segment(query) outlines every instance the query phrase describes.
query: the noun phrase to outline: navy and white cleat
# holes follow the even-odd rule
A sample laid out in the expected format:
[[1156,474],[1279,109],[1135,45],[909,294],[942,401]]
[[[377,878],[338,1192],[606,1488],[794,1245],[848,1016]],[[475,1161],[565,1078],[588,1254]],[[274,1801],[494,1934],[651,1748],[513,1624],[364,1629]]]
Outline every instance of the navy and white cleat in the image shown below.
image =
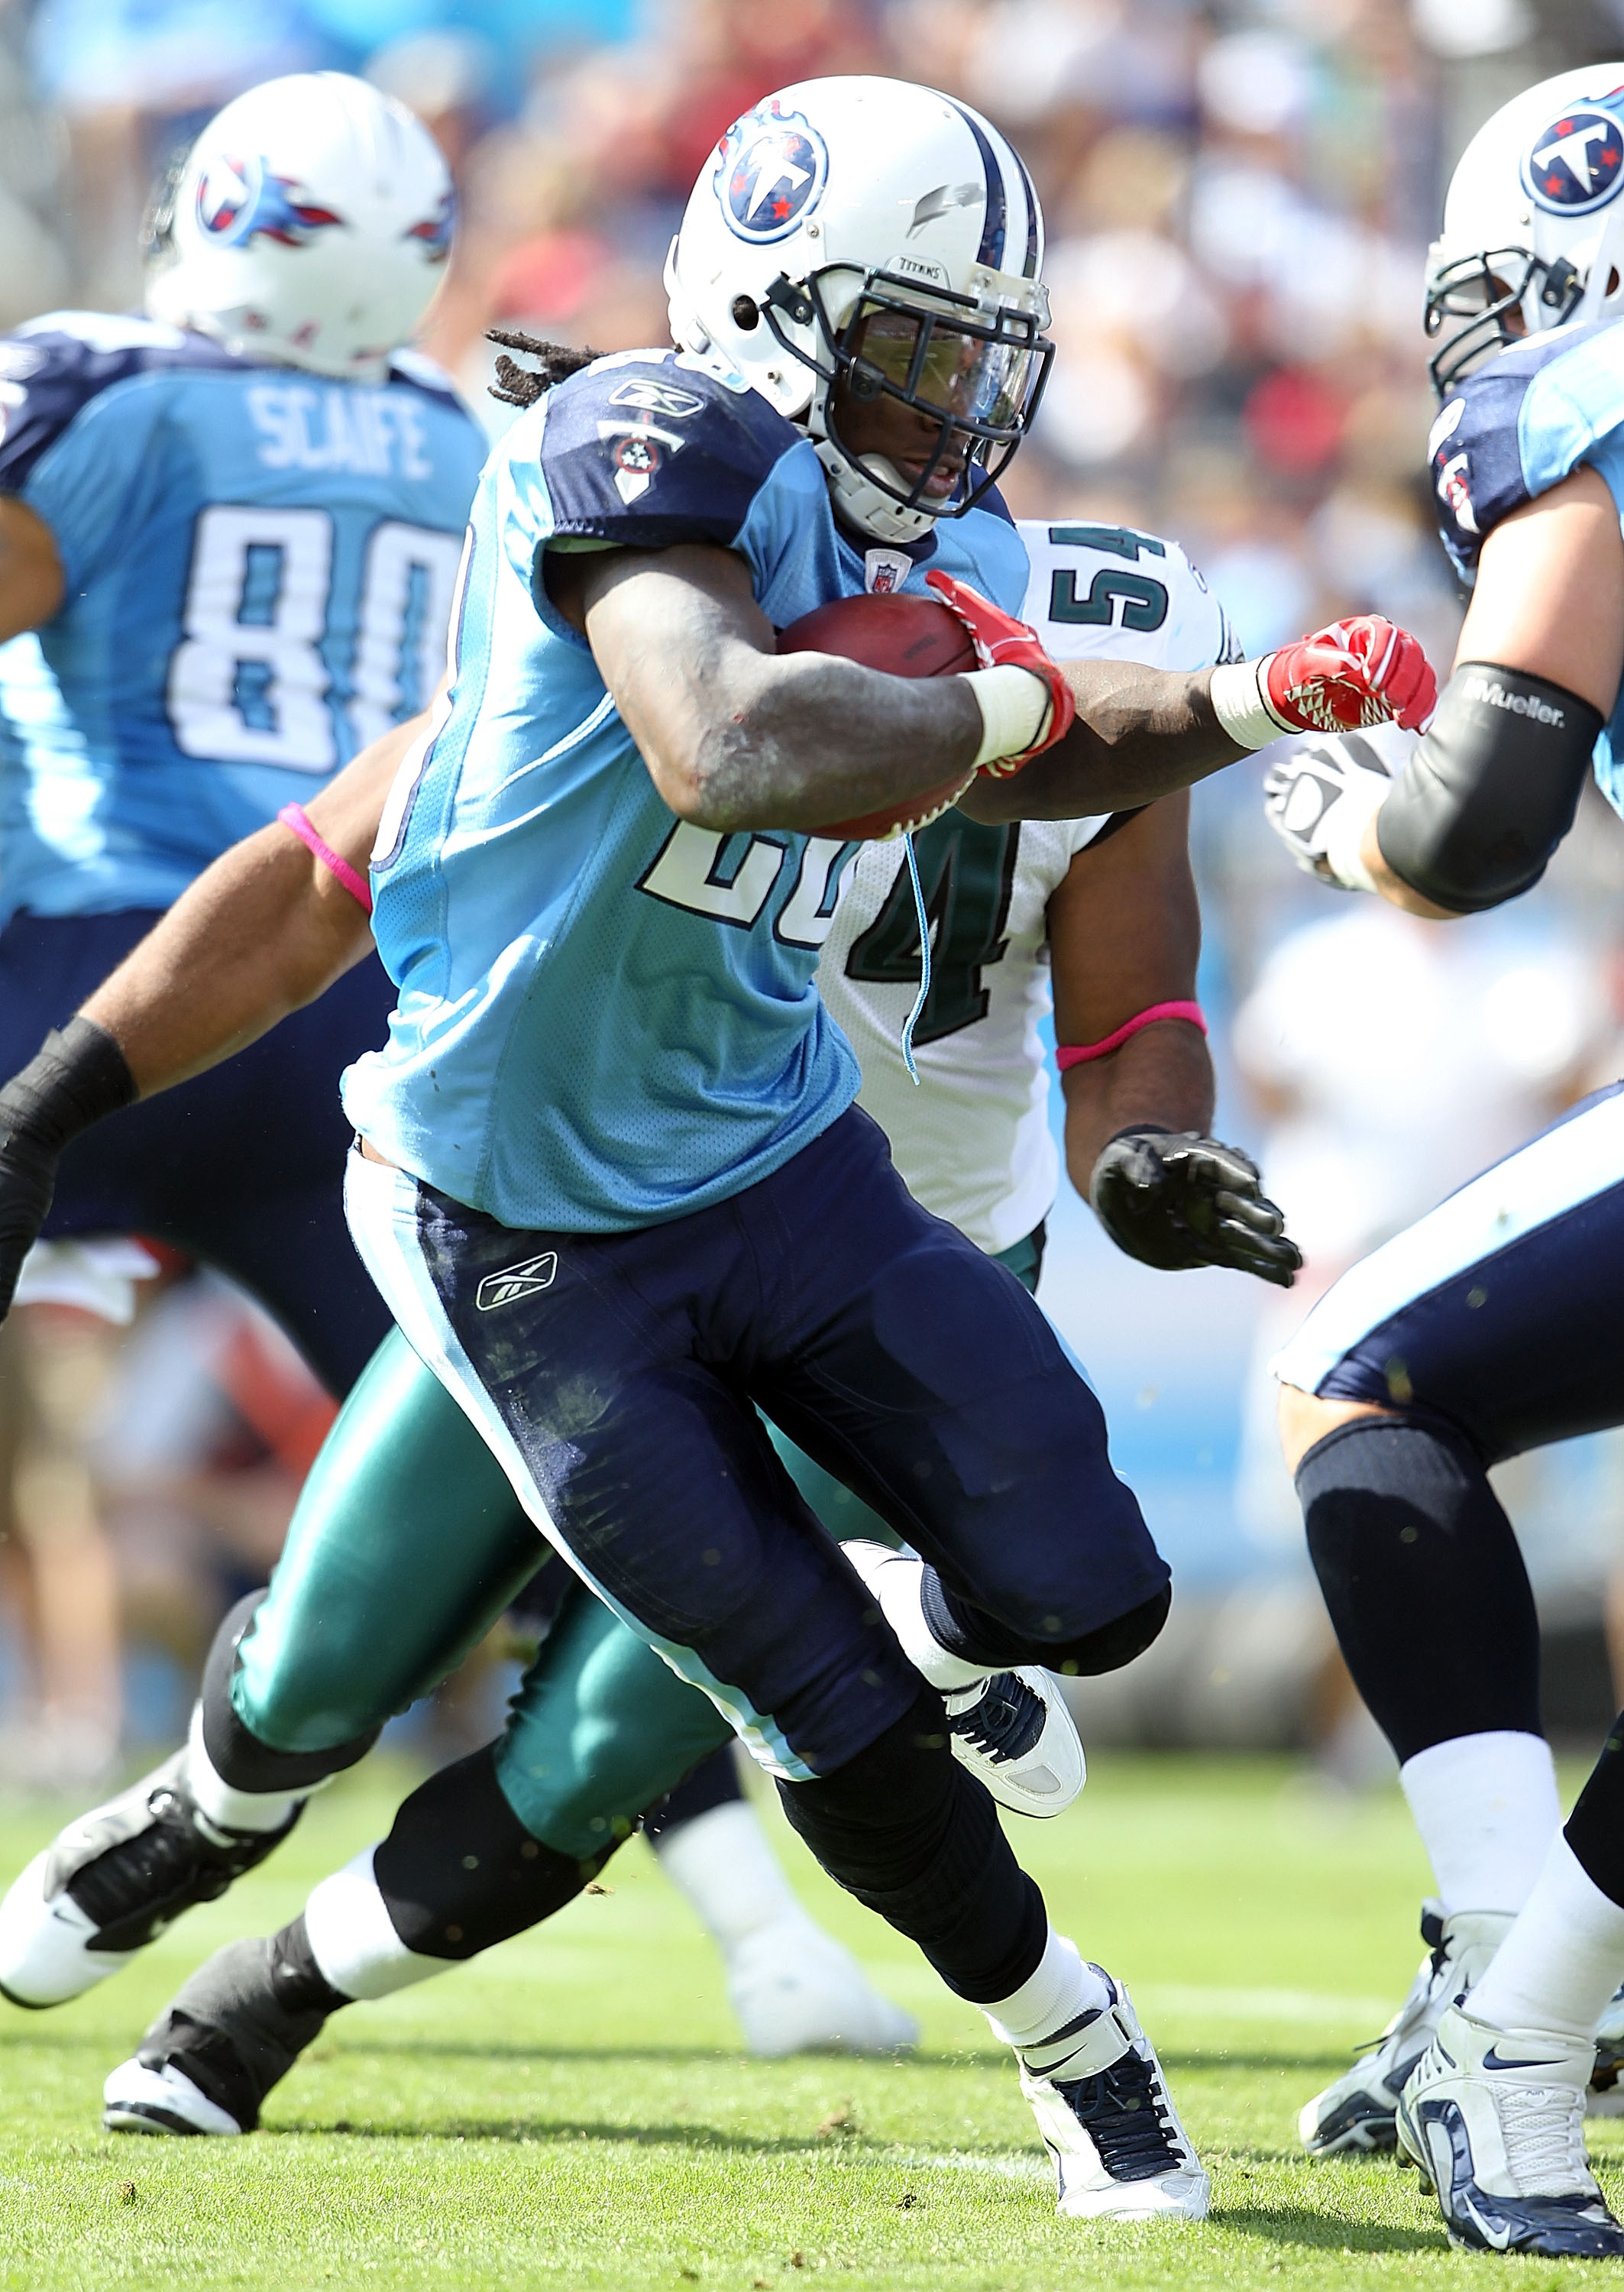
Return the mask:
[[1126,1990],[1097,1966],[1113,2000],[1047,2042],[1021,2050],[1021,2083],[1057,2171],[1057,2212],[1067,2217],[1137,2221],[1163,2218],[1202,2219],[1210,2207],[1210,2183],[1177,2115],[1157,2056],[1138,2022]]
[[953,1755],[979,1777],[996,1802],[1013,1812],[1044,1819],[1060,1813],[1077,1798],[1086,1781],[1086,1762],[1079,1733],[1053,1680],[1039,1667],[1001,1672],[972,1686],[946,1692],[945,1699]]
[[1612,2213],[1589,2167],[1582,2128],[1593,2046],[1545,2033],[1497,2029],[1451,2006],[1443,2012],[1434,2039],[1403,2087],[1395,2118],[1401,2161],[1413,2162],[1437,2199],[1451,2243],[1460,2248],[1572,2259],[1624,2258],[1624,2229]]
[[1422,1907],[1421,1934],[1428,1948],[1407,1997],[1379,2038],[1362,2049],[1362,2058],[1303,2107],[1298,2118],[1298,2135],[1311,2155],[1368,2152],[1393,2149],[1398,2094],[1431,2041],[1444,2010],[1481,1979],[1512,1921],[1508,1912],[1462,1912],[1445,1918],[1440,1904],[1428,1900]]
[[12,1884],[0,1905],[0,1993],[18,2006],[42,2008],[67,2002],[120,1970],[189,1908],[223,1894],[235,1878],[266,1857],[293,1826],[302,1803],[279,1828],[264,1833],[222,1829],[202,1816],[185,1784],[188,1753],[184,1748],[123,1794],[68,1825]]

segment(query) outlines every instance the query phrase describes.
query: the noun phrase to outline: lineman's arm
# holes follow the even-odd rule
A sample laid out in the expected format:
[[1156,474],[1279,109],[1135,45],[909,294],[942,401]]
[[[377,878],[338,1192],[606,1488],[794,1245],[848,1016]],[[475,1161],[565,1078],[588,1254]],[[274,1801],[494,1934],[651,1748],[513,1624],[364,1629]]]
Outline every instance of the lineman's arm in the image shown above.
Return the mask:
[[[1301,1258],[1247,1158],[1208,1135],[1214,1108],[1214,1077],[1205,1037],[1193,1021],[1172,1017],[1145,1025],[1113,1051],[1063,1067],[1067,1171],[1119,1247],[1144,1262],[1168,1270],[1224,1263],[1288,1287]],[[1150,805],[1096,849],[1081,851],[1049,903],[1057,1044],[1082,1046],[1101,1044],[1137,1016],[1163,1004],[1194,1004],[1201,938],[1200,914],[1187,851],[1188,798],[1181,793]]]
[[42,625],[52,617],[62,602],[64,578],[52,530],[32,508],[14,495],[0,495],[0,643]]
[[[82,1007],[81,1014],[114,1037],[141,1096],[149,1096],[224,1061],[321,994],[373,946],[369,917],[358,900],[286,827],[275,822],[241,842],[209,867]],[[430,721],[424,714],[382,735],[305,808],[323,841],[364,877],[386,797],[399,763]]]
[[1342,888],[1375,892],[1408,912],[1441,920],[1481,911],[1518,896],[1537,882],[1572,822],[1597,736],[1615,705],[1624,662],[1624,547],[1618,508],[1603,477],[1586,466],[1496,526],[1483,545],[1474,596],[1459,640],[1453,674],[1428,731],[1394,778],[1382,759],[1354,741],[1306,745],[1276,763],[1265,783],[1266,813],[1302,867]]

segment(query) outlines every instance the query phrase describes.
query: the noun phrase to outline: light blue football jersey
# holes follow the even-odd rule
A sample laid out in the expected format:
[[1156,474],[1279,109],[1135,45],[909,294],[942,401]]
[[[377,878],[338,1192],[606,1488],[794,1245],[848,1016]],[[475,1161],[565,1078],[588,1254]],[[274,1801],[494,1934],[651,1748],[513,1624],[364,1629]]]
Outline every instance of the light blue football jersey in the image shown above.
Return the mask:
[[465,522],[486,448],[481,431],[434,368],[408,358],[375,388],[244,361],[201,337],[137,319],[59,312],[0,342],[0,490],[20,496],[52,529],[66,579],[65,603],[46,627],[0,648],[0,924],[20,910],[56,916],[167,906],[213,858],[293,801],[305,801],[370,738],[424,705],[438,680]]
[[[1434,424],[1428,448],[1444,545],[1468,586],[1474,579],[1482,541],[1503,518],[1557,485],[1582,464],[1591,465],[1604,479],[1624,518],[1624,322],[1615,320],[1552,331],[1497,355],[1452,391]],[[1622,687],[1595,748],[1594,769],[1598,786],[1616,811],[1624,815],[1624,693]]]
[[931,569],[961,576],[1008,609],[1019,610],[1028,577],[1025,550],[996,495],[907,549],[864,549],[836,526],[824,472],[809,441],[752,391],[731,389],[669,352],[606,358],[557,388],[517,423],[493,455],[478,493],[461,603],[451,715],[387,812],[374,864],[374,930],[399,997],[389,1045],[347,1070],[347,1113],[386,1156],[462,1202],[516,1227],[583,1232],[634,1230],[712,1205],[770,1174],[838,1117],[856,1093],[858,1067],[815,990],[815,967],[855,845],[785,832],[721,835],[679,820],[661,799],[583,640],[550,608],[540,573],[543,549],[555,535],[653,548],[695,541],[732,549],[748,564],[760,608],[781,628],[823,602],[867,589],[920,588]]

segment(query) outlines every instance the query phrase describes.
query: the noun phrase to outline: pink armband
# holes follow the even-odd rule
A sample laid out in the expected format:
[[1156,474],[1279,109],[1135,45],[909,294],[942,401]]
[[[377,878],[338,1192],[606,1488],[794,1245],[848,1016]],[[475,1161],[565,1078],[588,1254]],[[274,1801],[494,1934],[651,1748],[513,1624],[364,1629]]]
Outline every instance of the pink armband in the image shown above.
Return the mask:
[[1093,1045],[1057,1046],[1056,1061],[1060,1070],[1111,1054],[1143,1029],[1164,1021],[1180,1021],[1194,1026],[1204,1037],[1209,1032],[1202,1007],[1194,1001],[1170,1001],[1148,1006],[1105,1037]]
[[276,818],[294,834],[370,916],[374,909],[368,883],[321,837],[301,804],[290,803],[280,810]]

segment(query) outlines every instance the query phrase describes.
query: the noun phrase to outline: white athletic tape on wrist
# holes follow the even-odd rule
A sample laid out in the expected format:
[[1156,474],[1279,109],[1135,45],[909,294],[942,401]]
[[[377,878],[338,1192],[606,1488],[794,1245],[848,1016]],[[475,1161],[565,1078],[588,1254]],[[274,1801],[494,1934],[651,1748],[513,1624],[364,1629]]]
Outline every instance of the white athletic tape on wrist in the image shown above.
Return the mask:
[[1282,722],[1267,705],[1263,679],[1269,655],[1259,659],[1218,665],[1210,671],[1210,690],[1214,710],[1222,729],[1238,746],[1255,752],[1295,729]]
[[974,693],[982,714],[984,735],[973,763],[977,771],[996,759],[1018,755],[1036,742],[1047,720],[1051,704],[1049,689],[1041,676],[1012,663],[967,673],[963,679]]
[[1375,894],[1379,888],[1363,858],[1361,848],[1367,825],[1379,809],[1393,784],[1372,774],[1363,774],[1331,808],[1326,822],[1323,846],[1325,860],[1336,881],[1348,890]]

